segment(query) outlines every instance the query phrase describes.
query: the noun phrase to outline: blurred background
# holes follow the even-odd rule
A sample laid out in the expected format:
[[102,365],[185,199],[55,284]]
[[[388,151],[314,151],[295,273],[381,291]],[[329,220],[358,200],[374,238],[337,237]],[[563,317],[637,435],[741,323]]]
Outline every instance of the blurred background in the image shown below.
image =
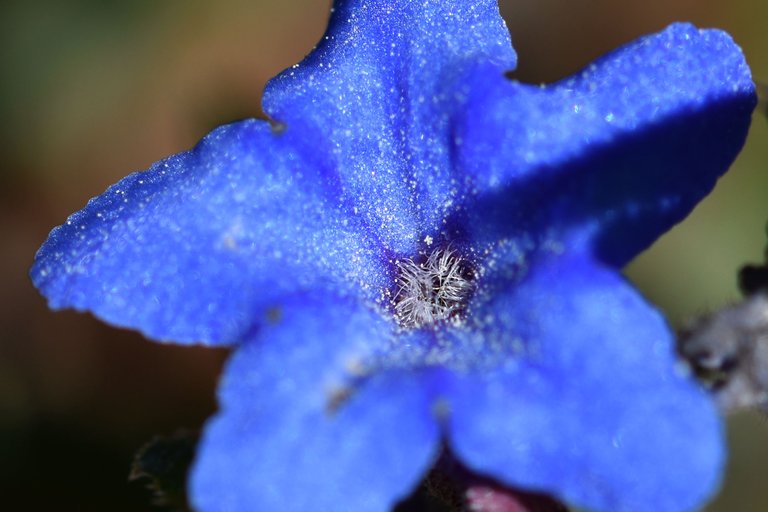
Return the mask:
[[[167,0],[163,1],[49,0],[5,0],[0,8],[0,237],[3,246],[0,273],[0,492],[5,510],[137,511],[150,509],[148,495],[141,485],[126,483],[132,454],[155,434],[172,434],[178,427],[197,428],[215,409],[214,388],[225,351],[164,346],[146,341],[140,335],[107,327],[84,314],[49,312],[25,275],[35,252],[51,228],[117,179],[162,157],[186,149],[219,123],[260,114],[260,92],[267,78],[301,59],[323,33],[330,0]],[[745,151],[714,193],[687,219],[629,267],[628,276],[678,325],[689,317],[738,298],[735,277],[739,265],[762,258],[768,214],[768,121],[757,114]],[[743,48],[757,80],[768,81],[768,3],[763,0],[578,0],[510,0],[501,3],[519,56],[518,80],[534,82],[553,81],[575,71],[609,49],[678,20],[727,29]],[[768,419],[742,413],[729,421],[731,456],[723,490],[708,512],[768,510]]]

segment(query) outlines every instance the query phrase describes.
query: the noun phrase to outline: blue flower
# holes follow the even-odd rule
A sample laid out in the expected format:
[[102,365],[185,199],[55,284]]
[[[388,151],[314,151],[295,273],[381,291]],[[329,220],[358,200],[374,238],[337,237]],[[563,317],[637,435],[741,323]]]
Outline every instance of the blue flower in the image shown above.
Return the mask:
[[686,214],[707,194],[743,145],[756,93],[741,52],[725,33],[679,24],[625,46],[572,77],[546,87],[521,84],[504,76],[517,63],[506,28],[493,1],[337,0],[326,35],[306,59],[272,79],[264,93],[264,107],[271,121],[247,120],[216,129],[191,150],[166,159],[117,183],[55,229],[37,254],[31,278],[53,307],[86,310],[115,325],[135,328],[155,340],[237,347],[221,379],[219,412],[207,425],[193,470],[190,491],[193,504],[202,511],[281,510],[385,511],[409,493],[429,468],[444,442],[469,469],[516,487],[547,492],[577,506],[606,511],[683,511],[698,506],[717,489],[724,452],[721,422],[710,401],[677,364],[670,330],[662,317],[620,274],[620,268]]

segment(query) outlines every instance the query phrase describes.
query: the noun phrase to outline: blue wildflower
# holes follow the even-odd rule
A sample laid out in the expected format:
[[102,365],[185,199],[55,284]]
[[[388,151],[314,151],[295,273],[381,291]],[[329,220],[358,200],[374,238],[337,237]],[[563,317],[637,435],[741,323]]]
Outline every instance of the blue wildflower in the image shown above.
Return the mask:
[[159,341],[238,346],[220,382],[220,411],[206,427],[192,475],[190,497],[199,510],[388,510],[415,487],[444,443],[471,470],[516,487],[546,492],[579,506],[603,511],[684,511],[701,504],[717,488],[723,457],[722,425],[709,399],[676,364],[670,330],[661,315],[622,278],[618,269],[692,209],[708,193],[742,146],[755,102],[755,88],[740,51],[725,33],[679,24],[625,46],[572,77],[548,86],[523,85],[504,76],[517,60],[494,1],[337,0],[326,35],[306,60],[274,77],[263,94],[270,121],[248,120],[216,129],[191,150],[166,159],[117,183],[54,230],[37,255],[31,276],[52,307],[88,310],[111,324],[134,328]]

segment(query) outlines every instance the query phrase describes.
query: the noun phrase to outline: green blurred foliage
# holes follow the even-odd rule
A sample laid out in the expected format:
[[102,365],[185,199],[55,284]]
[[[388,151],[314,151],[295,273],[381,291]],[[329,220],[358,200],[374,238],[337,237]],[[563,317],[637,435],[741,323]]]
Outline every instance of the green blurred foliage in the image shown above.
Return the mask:
[[[166,155],[186,149],[217,124],[260,114],[260,91],[267,79],[304,56],[323,33],[329,2],[313,0],[227,0],[103,1],[6,0],[0,7],[0,220],[4,264],[0,268],[0,481],[4,508],[29,510],[130,511],[147,509],[148,498],[141,489],[126,483],[132,453],[155,434],[168,434],[180,427],[198,428],[215,407],[214,386],[225,352],[164,346],[144,341],[139,335],[107,328],[86,315],[49,312],[27,281],[26,272],[36,249],[50,229],[115,180]],[[691,216],[630,265],[627,274],[678,326],[687,318],[737,298],[736,271],[742,263],[762,259],[768,207],[768,122],[758,115],[743,155],[709,198]],[[768,80],[768,3],[761,0],[624,0],[509,0],[501,3],[521,61],[515,77],[530,82],[553,81],[576,70],[609,49],[678,20],[727,29],[743,47],[757,79]],[[768,510],[768,489],[762,482],[768,471],[768,423],[762,417],[743,415],[730,421],[731,460],[723,492],[707,510],[713,512]]]

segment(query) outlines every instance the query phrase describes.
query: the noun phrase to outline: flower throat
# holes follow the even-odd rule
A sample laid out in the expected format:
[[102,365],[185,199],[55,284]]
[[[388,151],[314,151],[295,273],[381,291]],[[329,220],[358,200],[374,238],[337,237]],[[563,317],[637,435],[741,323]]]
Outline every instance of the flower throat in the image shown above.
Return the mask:
[[398,275],[396,280],[397,290],[393,302],[396,318],[403,327],[416,328],[459,317],[465,308],[467,300],[473,287],[472,274],[465,262],[451,249],[436,249],[423,261],[418,263],[412,259],[396,261]]

